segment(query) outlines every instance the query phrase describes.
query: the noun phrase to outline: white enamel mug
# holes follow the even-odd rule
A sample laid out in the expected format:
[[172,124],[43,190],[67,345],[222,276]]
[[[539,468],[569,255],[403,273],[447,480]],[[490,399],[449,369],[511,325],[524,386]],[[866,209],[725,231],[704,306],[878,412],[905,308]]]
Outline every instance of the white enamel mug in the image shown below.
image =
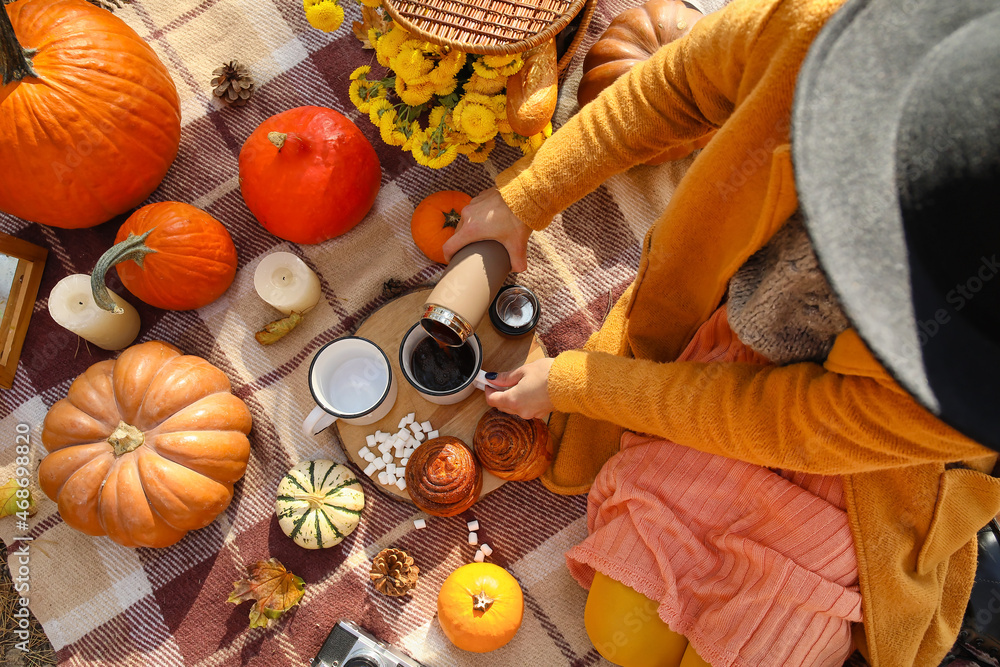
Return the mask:
[[425,400],[440,405],[449,405],[457,403],[469,397],[476,390],[484,390],[487,386],[501,391],[506,388],[494,385],[486,380],[486,372],[482,370],[483,352],[481,342],[477,335],[473,334],[467,338],[464,344],[471,346],[475,355],[475,370],[464,382],[454,389],[443,391],[436,391],[424,387],[413,378],[412,369],[412,360],[413,352],[417,344],[430,336],[418,322],[407,333],[403,338],[399,350],[399,366],[404,377]]
[[366,425],[381,420],[392,408],[396,400],[398,387],[387,356],[377,345],[366,339],[352,336],[337,339],[323,346],[314,356],[309,370],[309,384],[312,395],[317,405],[306,418],[303,424],[303,432],[311,437],[339,420],[352,425]]

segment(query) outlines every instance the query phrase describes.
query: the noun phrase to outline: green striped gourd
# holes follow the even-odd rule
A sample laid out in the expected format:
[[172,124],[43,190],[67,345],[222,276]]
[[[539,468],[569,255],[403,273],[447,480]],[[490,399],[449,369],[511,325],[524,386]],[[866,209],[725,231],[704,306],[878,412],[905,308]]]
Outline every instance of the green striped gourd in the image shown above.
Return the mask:
[[338,544],[356,529],[364,504],[364,494],[358,479],[347,467],[328,460],[304,461],[293,467],[283,478],[278,487],[276,505],[276,511],[281,529],[300,546],[309,549],[329,548]]

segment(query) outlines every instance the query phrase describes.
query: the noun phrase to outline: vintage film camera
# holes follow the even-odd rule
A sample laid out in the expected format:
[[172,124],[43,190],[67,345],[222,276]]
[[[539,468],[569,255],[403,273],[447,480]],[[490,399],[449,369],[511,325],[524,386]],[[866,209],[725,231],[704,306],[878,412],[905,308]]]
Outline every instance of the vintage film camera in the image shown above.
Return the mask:
[[411,658],[397,649],[377,639],[353,622],[341,620],[334,627],[316,657],[311,663],[311,667],[427,667],[421,663]]

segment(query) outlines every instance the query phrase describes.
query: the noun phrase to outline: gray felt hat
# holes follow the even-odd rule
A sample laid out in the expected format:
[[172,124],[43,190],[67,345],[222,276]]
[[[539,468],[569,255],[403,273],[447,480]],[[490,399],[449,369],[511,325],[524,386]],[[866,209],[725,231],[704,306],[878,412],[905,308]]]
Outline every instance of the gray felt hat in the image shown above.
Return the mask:
[[793,109],[792,138],[796,183],[808,230],[821,263],[853,326],[886,369],[926,408],[969,437],[1000,451],[1000,104],[1000,2],[994,0],[849,0],[829,21],[814,42],[800,72]]

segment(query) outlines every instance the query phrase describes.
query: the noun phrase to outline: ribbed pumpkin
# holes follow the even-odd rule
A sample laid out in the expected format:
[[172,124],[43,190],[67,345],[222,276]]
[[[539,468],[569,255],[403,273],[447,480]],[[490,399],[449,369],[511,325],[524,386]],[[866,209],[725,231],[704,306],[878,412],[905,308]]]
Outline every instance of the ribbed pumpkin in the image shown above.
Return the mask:
[[[685,35],[702,16],[700,12],[686,5],[680,0],[650,0],[641,6],[628,10],[617,16],[587,54],[583,64],[583,74],[577,92],[580,108],[595,99],[601,92],[635,65],[648,59],[661,47]],[[652,165],[685,157],[695,150],[704,147],[714,134],[714,132],[696,141],[670,149],[646,163]]]
[[365,497],[360,483],[357,478],[347,467],[328,460],[303,461],[293,467],[280,482],[277,490],[276,511],[282,531],[300,546],[309,549],[319,549],[332,547],[338,544],[354,531],[358,524],[365,504]]
[[233,282],[237,269],[237,253],[230,234],[220,222],[207,213],[191,205],[178,202],[161,202],[144,206],[130,216],[118,231],[114,246],[99,259],[92,275],[96,303],[106,310],[114,310],[114,304],[107,292],[104,281],[106,272],[114,265],[123,284],[131,293],[146,303],[166,310],[186,310],[200,308],[218,299]]
[[5,177],[0,180],[0,211],[43,224],[66,228],[92,227],[137,206],[153,192],[165,176],[178,151],[180,135],[179,98],[170,75],[153,50],[118,17],[83,0],[20,0],[0,9],[0,155]]
[[189,531],[206,526],[228,507],[233,495],[233,484],[243,476],[248,462],[251,415],[243,401],[233,395],[227,375],[200,357],[184,355],[173,345],[156,341],[129,347],[117,359],[95,363],[71,384],[67,396],[51,407],[43,423],[42,442],[49,453],[38,466],[39,484],[46,495],[56,502],[66,525],[92,536],[104,535],[124,546],[166,547],[177,542]]
[[493,651],[507,644],[516,634],[522,623],[524,602],[521,587],[515,578],[504,569],[491,563],[471,563],[457,569],[443,582],[438,598],[438,617],[444,633],[455,646],[466,651],[482,653]]
[[415,209],[411,218],[411,234],[417,247],[431,260],[442,264],[446,263],[442,247],[454,234],[461,219],[461,212],[471,200],[470,195],[457,191],[439,191],[427,196]]

